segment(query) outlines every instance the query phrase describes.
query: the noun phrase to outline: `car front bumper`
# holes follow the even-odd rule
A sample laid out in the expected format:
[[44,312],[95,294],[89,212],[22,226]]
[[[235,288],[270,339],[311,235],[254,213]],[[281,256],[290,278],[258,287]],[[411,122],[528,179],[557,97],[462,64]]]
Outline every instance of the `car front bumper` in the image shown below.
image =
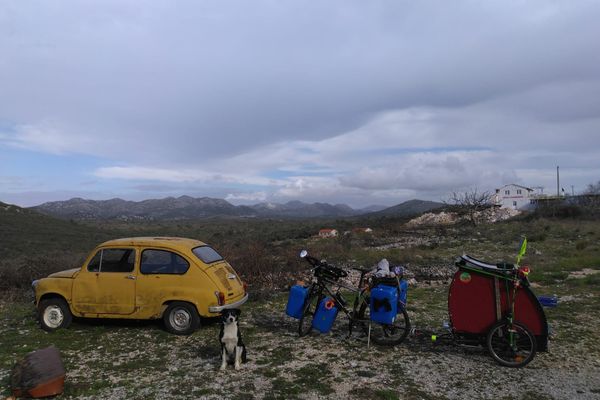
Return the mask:
[[248,293],[246,293],[243,298],[233,303],[225,304],[221,306],[213,306],[209,307],[209,312],[214,313],[219,313],[226,309],[233,309],[238,308],[245,303],[248,299]]

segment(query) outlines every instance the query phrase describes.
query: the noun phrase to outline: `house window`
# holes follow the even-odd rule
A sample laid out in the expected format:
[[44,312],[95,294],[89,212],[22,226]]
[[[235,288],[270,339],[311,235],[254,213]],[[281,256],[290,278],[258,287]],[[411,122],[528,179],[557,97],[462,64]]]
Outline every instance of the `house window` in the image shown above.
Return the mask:
[[510,190],[505,190],[504,194],[505,192],[505,195],[510,195]]
[[521,189],[517,189],[517,194],[521,194],[521,192],[522,194]]
[[517,205],[517,201],[513,201],[513,206],[516,207]]

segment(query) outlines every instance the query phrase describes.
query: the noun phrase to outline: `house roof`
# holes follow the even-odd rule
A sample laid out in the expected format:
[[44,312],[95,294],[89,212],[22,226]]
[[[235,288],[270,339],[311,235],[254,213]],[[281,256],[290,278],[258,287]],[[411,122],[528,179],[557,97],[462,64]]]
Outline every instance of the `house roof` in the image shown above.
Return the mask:
[[520,185],[516,184],[508,184],[503,186],[496,190],[500,190],[508,186],[514,186],[518,187],[531,191],[533,191],[533,189]]

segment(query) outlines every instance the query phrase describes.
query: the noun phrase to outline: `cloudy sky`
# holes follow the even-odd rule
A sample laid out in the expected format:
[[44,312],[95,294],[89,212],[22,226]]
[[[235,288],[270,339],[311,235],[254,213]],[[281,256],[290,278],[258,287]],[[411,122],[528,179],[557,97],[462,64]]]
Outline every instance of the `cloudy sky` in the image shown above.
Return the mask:
[[579,192],[600,177],[600,2],[591,0],[455,1],[219,1],[42,1],[0,0],[0,201],[27,206],[74,197],[105,199],[116,197],[135,200],[183,195],[221,197],[235,204],[274,201],[343,202],[359,208],[370,204],[392,205],[411,198],[441,200],[450,192],[470,189],[491,190],[509,182],[556,191],[556,165],[560,166],[562,187]]

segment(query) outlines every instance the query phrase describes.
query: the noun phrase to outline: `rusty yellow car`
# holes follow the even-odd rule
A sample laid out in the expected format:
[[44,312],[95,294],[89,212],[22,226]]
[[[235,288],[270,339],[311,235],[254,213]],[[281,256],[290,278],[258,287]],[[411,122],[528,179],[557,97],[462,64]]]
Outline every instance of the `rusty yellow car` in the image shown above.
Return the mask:
[[50,331],[69,326],[73,317],[93,318],[148,319],[162,319],[167,330],[173,334],[188,335],[200,326],[201,317],[216,317],[226,308],[238,308],[248,300],[246,286],[229,264],[216,250],[201,241],[174,237],[136,237],[112,240],[101,244],[94,249],[81,267],[54,273],[32,283],[41,328]]

